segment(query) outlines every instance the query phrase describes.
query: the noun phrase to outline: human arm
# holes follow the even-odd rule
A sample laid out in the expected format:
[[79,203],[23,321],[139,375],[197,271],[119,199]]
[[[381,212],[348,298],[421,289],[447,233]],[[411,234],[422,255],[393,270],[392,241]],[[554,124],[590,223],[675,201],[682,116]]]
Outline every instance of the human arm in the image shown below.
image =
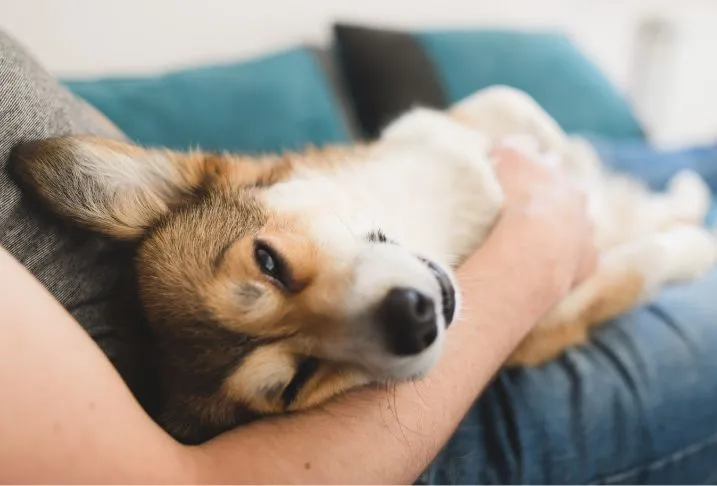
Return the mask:
[[[570,190],[559,191],[562,181],[548,179],[532,188],[539,190],[522,201],[519,197],[529,181],[517,183],[505,214],[484,246],[457,272],[465,303],[460,320],[448,332],[445,356],[433,372],[421,382],[401,384],[389,391],[373,389],[358,390],[310,412],[256,422],[226,434],[198,447],[180,446],[161,431],[139,407],[115,371],[80,328],[37,282],[5,252],[0,253],[0,301],[5,314],[0,331],[0,381],[6,394],[0,422],[0,469],[4,482],[199,482],[302,483],[411,482],[426,467],[455,429],[463,415],[508,355],[543,312],[565,293],[579,272],[582,227],[570,227],[584,220],[583,209],[570,204],[578,200]],[[543,202],[542,213],[529,205],[535,199]]]

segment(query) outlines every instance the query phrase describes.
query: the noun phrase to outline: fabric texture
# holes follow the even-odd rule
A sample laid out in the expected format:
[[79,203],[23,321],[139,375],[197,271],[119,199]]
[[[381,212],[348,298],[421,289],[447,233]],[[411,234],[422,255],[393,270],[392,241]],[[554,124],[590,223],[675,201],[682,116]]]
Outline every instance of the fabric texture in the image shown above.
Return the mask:
[[117,138],[124,136],[92,107],[76,99],[41,68],[13,39],[0,31],[0,197],[0,244],[27,268],[73,316],[99,345],[135,392],[141,394],[142,379],[148,375],[143,367],[143,343],[148,341],[142,337],[141,318],[130,294],[124,294],[125,283],[133,277],[122,270],[127,267],[131,257],[120,247],[100,237],[69,227],[44,211],[32,200],[22,193],[13,179],[8,162],[11,150],[17,143],[74,133],[86,133]]
[[402,112],[416,104],[443,107],[455,102],[480,89],[495,85],[508,85],[527,92],[569,133],[598,135],[615,140],[644,139],[644,132],[630,106],[595,65],[588,60],[567,37],[556,33],[476,30],[396,31],[344,24],[334,26],[336,48],[367,136],[375,136],[378,129]]
[[96,107],[121,128],[133,141],[146,145],[162,146],[177,149],[201,148],[212,151],[231,151],[255,154],[305,148],[308,144],[321,145],[348,142],[352,136],[350,115],[342,104],[340,94],[335,88],[333,75],[325,69],[325,60],[316,49],[298,47],[244,62],[198,67],[153,76],[64,81],[70,90]]

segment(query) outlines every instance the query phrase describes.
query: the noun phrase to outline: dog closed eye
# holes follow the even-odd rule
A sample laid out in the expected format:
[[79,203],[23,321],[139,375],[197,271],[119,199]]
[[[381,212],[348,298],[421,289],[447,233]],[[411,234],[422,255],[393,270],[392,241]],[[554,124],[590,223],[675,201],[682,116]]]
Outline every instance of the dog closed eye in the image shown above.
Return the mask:
[[304,358],[299,364],[296,372],[292,380],[283,390],[281,397],[284,407],[288,408],[292,405],[302,388],[314,374],[317,370],[320,362],[314,358]]

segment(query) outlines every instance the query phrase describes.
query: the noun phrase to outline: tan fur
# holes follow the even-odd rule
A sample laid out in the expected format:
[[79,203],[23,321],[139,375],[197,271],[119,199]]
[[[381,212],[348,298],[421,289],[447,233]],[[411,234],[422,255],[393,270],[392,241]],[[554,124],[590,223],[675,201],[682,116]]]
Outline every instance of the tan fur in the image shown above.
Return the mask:
[[355,163],[369,151],[371,146],[357,144],[349,146],[328,146],[320,148],[310,147],[301,152],[287,152],[282,154],[258,156],[238,156],[230,154],[216,154],[206,155],[206,171],[210,184],[216,184],[225,188],[241,186],[268,186],[290,178],[296,169],[303,166],[320,167],[326,170],[337,167],[342,167],[349,163]]
[[[296,373],[297,360],[290,347],[283,343],[259,349],[250,355],[246,359],[224,383],[228,396],[238,401],[249,404],[255,410],[269,414],[280,413],[287,410],[282,401],[282,392]],[[288,409],[292,411],[301,410],[315,406],[346,390],[369,383],[369,377],[357,369],[322,361],[316,371],[301,389],[299,393]]]
[[281,394],[286,385],[291,381],[296,371],[296,360],[288,347],[282,343],[276,345],[258,349],[248,356],[243,362],[223,383],[227,393],[232,399],[249,404],[256,410],[263,413],[278,413],[284,411],[284,407],[281,401]]
[[[33,161],[33,171],[23,164],[17,165],[17,171],[43,199],[47,200],[57,212],[85,226],[121,239],[133,239],[139,236],[152,224],[195,191],[214,187],[225,190],[232,188],[252,186],[267,186],[288,178],[299,164],[319,165],[329,168],[334,165],[357,159],[367,148],[360,146],[311,149],[306,152],[254,157],[223,154],[210,154],[199,151],[184,153],[160,149],[144,149],[122,141],[91,136],[75,136],[25,144],[16,150],[16,158]],[[111,189],[102,185],[105,170],[108,178],[125,169],[127,180]],[[129,159],[148,168],[143,177],[127,168]],[[57,191],[56,181],[71,173],[62,192]]]
[[338,365],[330,363],[324,363],[322,367],[316,372],[301,390],[289,410],[294,411],[302,410],[314,407],[348,390],[371,383],[371,378],[361,371],[351,367]]
[[644,290],[644,277],[638,272],[628,266],[623,268],[600,268],[595,275],[582,284],[545,316],[536,327],[521,343],[508,359],[507,366],[536,366],[554,359],[566,349],[587,342],[589,328],[602,323],[630,309],[642,298]]
[[[243,332],[260,334],[268,336],[293,334],[300,330],[311,339],[321,340],[340,326],[341,318],[339,310],[342,295],[350,276],[319,266],[323,259],[320,250],[308,235],[302,233],[303,225],[285,216],[268,214],[262,229],[234,242],[226,252],[221,265],[216,271],[217,278],[205,289],[205,302],[220,321]],[[255,237],[272,244],[285,258],[295,283],[291,295],[286,295],[271,285],[256,267],[252,259],[252,242]],[[237,296],[231,287],[235,281],[252,280],[261,286],[264,297],[258,301],[254,298],[251,303],[251,318],[236,310]],[[302,345],[303,351],[311,351],[311,341]]]

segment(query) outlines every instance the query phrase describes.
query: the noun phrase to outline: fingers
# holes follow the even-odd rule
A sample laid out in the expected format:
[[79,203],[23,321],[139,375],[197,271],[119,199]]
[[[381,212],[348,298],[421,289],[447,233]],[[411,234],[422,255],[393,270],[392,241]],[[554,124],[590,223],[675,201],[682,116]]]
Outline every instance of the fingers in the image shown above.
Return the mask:
[[554,235],[546,236],[546,244],[553,238],[561,240],[564,245],[563,262],[572,268],[572,287],[579,284],[594,274],[597,268],[599,257],[595,244],[595,230],[588,212],[588,200],[586,195],[567,175],[556,169],[530,160],[524,155],[510,148],[498,147],[493,150],[496,173],[506,193],[506,204],[515,208],[544,209],[542,223],[544,230]]

